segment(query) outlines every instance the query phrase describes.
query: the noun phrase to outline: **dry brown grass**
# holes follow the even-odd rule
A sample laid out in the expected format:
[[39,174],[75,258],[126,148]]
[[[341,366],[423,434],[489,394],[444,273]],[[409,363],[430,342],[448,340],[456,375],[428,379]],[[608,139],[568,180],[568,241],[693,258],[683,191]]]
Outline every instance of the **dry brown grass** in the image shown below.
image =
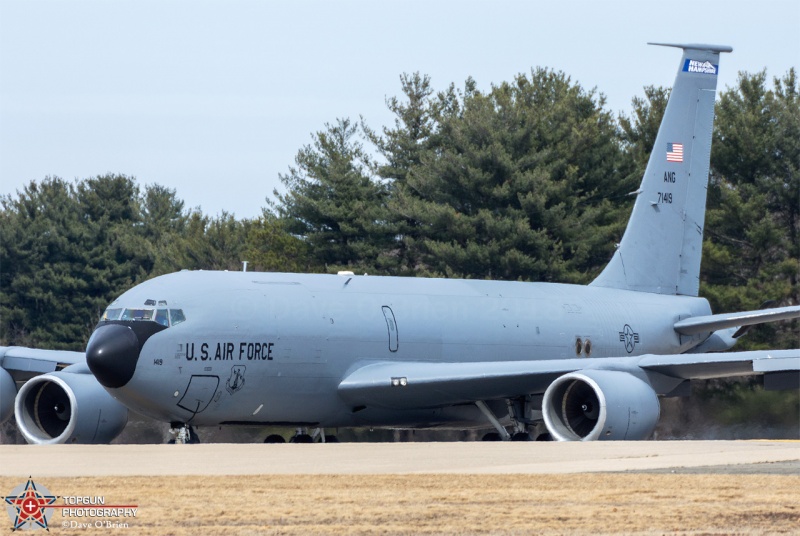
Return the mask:
[[[125,534],[191,535],[200,534],[248,535],[253,534],[532,534],[537,533],[716,534],[800,533],[800,475],[575,474],[571,475],[386,475],[187,477],[115,477],[49,478],[37,480],[56,495],[105,496],[107,504],[139,504],[139,512],[126,529],[92,529],[96,533],[110,530]],[[78,529],[61,529],[64,519],[57,511],[51,521],[52,534],[75,533]],[[22,481],[14,477],[0,477],[0,491],[9,492]]]

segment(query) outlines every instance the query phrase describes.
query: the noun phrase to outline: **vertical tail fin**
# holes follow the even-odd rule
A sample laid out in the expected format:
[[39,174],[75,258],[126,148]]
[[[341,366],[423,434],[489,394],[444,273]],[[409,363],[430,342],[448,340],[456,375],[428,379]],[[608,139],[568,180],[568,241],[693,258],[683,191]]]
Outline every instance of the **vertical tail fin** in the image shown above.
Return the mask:
[[658,44],[683,48],[683,55],[658,134],[623,238],[609,264],[590,285],[663,294],[698,296],[707,185],[709,170],[716,87],[720,53],[733,51],[731,47],[710,45],[682,44]]

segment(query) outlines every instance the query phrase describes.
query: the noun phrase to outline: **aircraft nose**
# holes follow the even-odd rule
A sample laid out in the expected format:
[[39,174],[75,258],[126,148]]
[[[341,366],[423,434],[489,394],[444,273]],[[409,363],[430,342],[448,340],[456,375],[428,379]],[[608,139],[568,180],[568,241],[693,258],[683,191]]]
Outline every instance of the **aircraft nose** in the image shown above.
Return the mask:
[[117,324],[99,325],[92,335],[86,349],[86,361],[91,371],[100,383],[107,388],[116,388],[124,386],[133,376],[140,351],[140,342],[135,332],[129,326]]

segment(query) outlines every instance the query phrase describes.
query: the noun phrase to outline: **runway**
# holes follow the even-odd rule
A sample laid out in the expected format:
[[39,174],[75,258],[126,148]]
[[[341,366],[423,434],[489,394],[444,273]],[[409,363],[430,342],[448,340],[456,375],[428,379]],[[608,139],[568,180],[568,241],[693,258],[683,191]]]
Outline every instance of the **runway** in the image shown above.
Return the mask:
[[666,533],[751,534],[795,532],[800,520],[797,508],[800,485],[800,442],[764,441],[646,441],[638,442],[546,443],[405,443],[265,444],[0,446],[0,490],[7,494],[31,479],[67,504],[65,497],[102,500],[104,505],[126,505],[137,508],[133,518],[98,510],[97,517],[76,517],[81,512],[59,509],[51,518],[54,533],[66,534],[84,526],[129,530],[128,534],[188,536],[198,534],[252,535],[457,534],[515,535],[534,533],[607,534],[662,534]]
[[618,472],[648,472],[757,473],[800,474],[800,441],[642,441],[571,443],[546,442],[389,443],[287,444],[111,445],[0,445],[0,476],[79,477],[129,476],[276,475],[370,475],[453,474],[552,474]]

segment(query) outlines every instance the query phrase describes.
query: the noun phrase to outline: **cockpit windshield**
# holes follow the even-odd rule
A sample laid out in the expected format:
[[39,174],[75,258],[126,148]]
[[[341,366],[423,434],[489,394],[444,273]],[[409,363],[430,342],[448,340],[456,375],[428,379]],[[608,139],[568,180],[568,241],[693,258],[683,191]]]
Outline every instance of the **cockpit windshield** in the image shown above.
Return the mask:
[[185,316],[182,309],[152,308],[127,308],[109,307],[102,316],[101,321],[154,321],[166,327],[174,326],[186,320]]
[[147,321],[152,320],[154,315],[155,311],[151,309],[124,309],[124,310],[120,319],[124,321],[129,321],[133,320],[138,321]]

